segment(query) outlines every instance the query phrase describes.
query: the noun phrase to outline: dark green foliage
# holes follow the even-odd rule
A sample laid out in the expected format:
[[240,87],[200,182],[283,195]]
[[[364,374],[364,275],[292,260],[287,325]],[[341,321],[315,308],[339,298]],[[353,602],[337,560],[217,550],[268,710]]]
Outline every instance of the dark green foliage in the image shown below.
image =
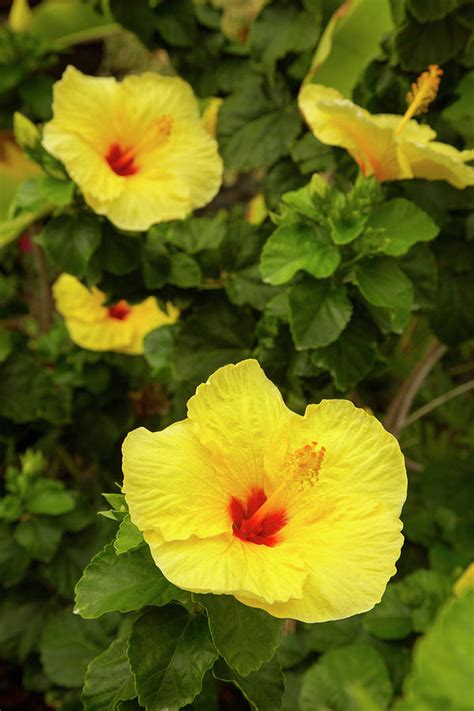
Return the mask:
[[[335,0],[269,0],[257,16],[239,25],[239,4],[185,0],[88,0],[74,3],[50,24],[15,32],[5,23],[0,30],[0,128],[15,129],[16,140],[43,172],[19,184],[7,213],[26,234],[0,248],[0,655],[22,684],[19,706],[46,703],[63,711],[216,710],[222,706],[260,711],[408,711],[470,708],[472,592],[453,599],[453,585],[472,560],[472,453],[474,406],[471,398],[474,322],[473,187],[458,190],[443,181],[412,180],[379,182],[358,174],[357,166],[344,150],[320,143],[309,131],[298,109],[297,96],[323,32],[341,3]],[[408,464],[409,496],[403,512],[405,543],[397,570],[379,605],[357,617],[314,625],[278,620],[229,596],[193,593],[176,588],[160,572],[120,490],[120,446],[127,432],[141,425],[156,431],[186,416],[186,400],[218,367],[256,356],[295,412],[324,398],[346,397],[373,413],[397,434]],[[61,165],[41,147],[41,124],[52,116],[52,87],[68,62],[89,74],[121,76],[146,70],[180,74],[204,104],[214,95],[224,99],[217,120],[217,139],[225,167],[224,185],[214,202],[184,219],[157,224],[145,233],[123,232],[91,211]],[[460,149],[473,147],[473,4],[462,0],[391,0],[393,26],[367,60],[362,40],[376,18],[366,14],[359,32],[349,26],[343,50],[361,52],[354,64],[330,65],[330,75],[353,87],[352,99],[371,112],[404,114],[410,84],[432,62],[444,69],[439,95],[418,122],[430,124],[441,140]],[[109,304],[123,298],[135,303],[154,295],[164,310],[170,301],[181,310],[178,322],[147,334],[142,357],[82,350],[73,343],[51,300],[51,286],[62,271],[104,291]],[[262,194],[266,208],[258,225],[250,224],[249,201]],[[407,391],[414,399],[399,422]]]

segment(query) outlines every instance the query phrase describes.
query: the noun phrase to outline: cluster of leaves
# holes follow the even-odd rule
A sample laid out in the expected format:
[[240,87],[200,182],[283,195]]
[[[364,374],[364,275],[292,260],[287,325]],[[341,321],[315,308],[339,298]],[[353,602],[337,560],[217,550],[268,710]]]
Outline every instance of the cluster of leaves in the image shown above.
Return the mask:
[[[441,365],[433,370],[416,397],[423,406],[462,384],[472,370],[472,337],[474,333],[472,187],[460,192],[445,184],[413,180],[383,185],[356,176],[356,166],[344,152],[319,143],[303,125],[295,100],[323,31],[331,60],[324,70],[333,84],[352,89],[355,100],[372,111],[403,113],[409,84],[430,62],[444,63],[441,91],[428,118],[442,141],[472,147],[472,10],[463,0],[407,0],[392,3],[392,15],[364,0],[338,31],[331,18],[340,3],[335,0],[248,1],[251,12],[241,18],[238,1],[145,0],[69,1],[46,0],[33,9],[33,22],[21,33],[3,26],[0,33],[0,96],[3,126],[14,129],[18,142],[42,171],[20,184],[0,230],[0,454],[2,459],[0,513],[0,657],[21,668],[23,694],[46,694],[47,703],[65,709],[212,708],[297,709],[371,709],[468,708],[469,609],[472,593],[452,600],[452,584],[469,562],[474,521],[466,506],[472,479],[473,404],[460,397],[402,424],[400,444],[411,461],[409,498],[404,514],[406,541],[396,578],[375,610],[352,619],[313,626],[285,624],[226,596],[192,595],[174,587],[160,574],[119,493],[106,495],[112,510],[97,520],[98,494],[120,480],[119,442],[138,423],[156,430],[184,416],[187,396],[218,366],[256,356],[294,410],[302,411],[307,403],[344,395],[382,415],[435,337],[449,347]],[[61,75],[65,48],[118,31],[118,24],[129,31],[73,52],[67,60],[87,72],[121,73],[155,67],[157,47],[167,55],[164,71],[174,70],[187,80],[201,99],[222,96],[216,135],[226,168],[225,186],[212,205],[186,220],[153,226],[146,234],[122,232],[91,212],[62,168],[41,146],[41,130],[17,111],[38,122],[51,116],[51,83]],[[150,295],[180,306],[181,319],[146,336],[144,358],[82,351],[71,342],[61,319],[53,313],[50,286],[59,272],[67,272],[105,291],[110,299],[140,300]],[[253,198],[258,194],[268,210],[256,219]],[[344,51],[358,58],[349,67]],[[13,239],[27,228],[20,244]]]

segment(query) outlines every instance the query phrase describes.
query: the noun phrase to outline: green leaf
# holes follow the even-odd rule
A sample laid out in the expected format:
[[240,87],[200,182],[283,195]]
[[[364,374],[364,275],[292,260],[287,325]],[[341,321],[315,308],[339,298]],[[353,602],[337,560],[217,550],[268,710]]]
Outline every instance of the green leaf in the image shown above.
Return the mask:
[[266,663],[257,671],[253,672],[246,676],[242,676],[236,670],[229,668],[222,659],[218,659],[213,669],[213,673],[215,677],[224,681],[231,682],[240,689],[244,696],[248,700],[253,711],[274,711],[280,708],[284,690],[284,678],[279,663],[275,660]]
[[407,0],[407,7],[419,22],[423,23],[432,20],[437,20],[443,18],[455,9],[460,4],[459,0]]
[[17,591],[7,597],[3,597],[0,607],[0,656],[5,659],[13,659],[19,662],[24,662],[36,646],[43,626],[47,617],[48,609],[46,601],[30,598],[23,598]]
[[433,329],[438,338],[449,345],[453,345],[467,341],[474,337],[474,291],[472,287],[474,272],[472,265],[472,248],[459,240],[451,240],[449,244],[449,251],[442,252],[437,256],[440,266],[437,292],[433,311],[430,314],[430,322]]
[[422,244],[417,244],[405,255],[399,260],[398,264],[411,281],[414,288],[414,305],[420,308],[429,309],[433,309],[436,298],[438,283],[438,266],[434,255],[429,246]]
[[40,477],[30,482],[26,494],[26,510],[30,513],[56,516],[64,514],[73,510],[75,506],[75,500],[72,494],[67,491],[63,483],[56,480]]
[[135,677],[139,701],[148,711],[164,708],[178,709],[190,703],[200,691],[204,674],[213,664],[217,656],[209,631],[206,617],[191,615],[183,608],[171,606],[161,609],[153,609],[144,614],[134,625],[131,636],[128,655],[133,673]]
[[226,280],[225,285],[226,292],[231,302],[239,306],[242,306],[247,304],[258,310],[263,310],[268,301],[277,294],[279,290],[270,285],[262,283],[259,267],[255,264],[230,274]]
[[466,711],[472,707],[472,641],[474,637],[474,591],[469,590],[458,598],[453,599],[444,606],[428,633],[415,645],[412,670],[406,682],[406,700],[395,707],[398,711],[414,711],[418,709],[453,709]]
[[312,360],[316,365],[329,371],[333,377],[335,386],[341,391],[345,391],[354,386],[370,373],[375,363],[377,355],[377,346],[373,326],[369,321],[361,317],[354,316],[346,328],[335,342],[323,349],[318,349],[312,356]]
[[142,533],[131,521],[129,514],[127,514],[120,523],[118,531],[114,543],[114,547],[117,554],[123,554],[140,546],[143,542],[143,537]]
[[344,647],[356,641],[361,632],[363,619],[362,615],[357,615],[350,618],[336,621],[317,624],[306,624],[304,628],[305,632],[305,640],[307,649],[317,652],[325,652],[331,649],[339,647]]
[[0,522],[0,578],[4,587],[9,587],[16,584],[22,580],[30,563],[31,559],[26,550],[17,544],[13,536],[12,529],[8,526]]
[[47,255],[58,268],[77,277],[84,277],[92,256],[99,246],[101,239],[101,224],[95,217],[82,213],[75,215],[62,215],[51,220],[45,227],[41,233],[39,239]]
[[58,548],[61,538],[63,532],[56,522],[45,518],[34,517],[20,522],[15,529],[15,541],[24,548],[33,559],[47,562],[51,560]]
[[82,697],[85,711],[108,711],[115,708],[119,701],[131,699],[136,696],[135,685],[127,654],[128,638],[114,640],[108,649],[91,661],[86,672]]
[[273,74],[277,60],[281,59],[291,52],[303,52],[314,47],[318,34],[319,28],[316,24],[314,18],[307,12],[301,12],[297,7],[272,5],[264,9],[253,24],[250,32],[249,41],[251,54],[263,65],[268,73]]
[[171,367],[174,350],[176,327],[172,325],[166,325],[158,328],[147,334],[144,340],[144,355],[146,360],[151,367],[159,371],[167,369]]
[[72,201],[74,194],[75,186],[73,182],[69,180],[59,180],[50,176],[45,176],[41,178],[40,187],[41,193],[47,201],[56,206],[61,207],[69,205]]
[[21,113],[16,111],[13,116],[13,127],[16,143],[24,150],[33,150],[40,144],[40,134],[38,129],[33,122]]
[[416,243],[429,241],[435,238],[439,231],[438,227],[428,214],[418,207],[412,202],[404,198],[395,198],[374,207],[366,226],[378,230],[383,230],[383,237],[389,240],[383,251],[390,256],[399,256],[407,253],[410,248]]
[[400,587],[396,584],[390,584],[387,588],[381,602],[378,604],[364,616],[364,627],[377,638],[385,640],[396,640],[403,639],[410,635],[413,629],[410,608],[400,599]]
[[141,241],[134,236],[120,233],[109,223],[105,223],[102,227],[102,240],[99,249],[95,256],[99,257],[101,266],[107,271],[114,275],[121,276],[128,274],[136,269],[140,266],[141,246]]
[[317,47],[308,76],[305,81],[321,84],[335,88],[347,98],[352,98],[352,91],[367,66],[380,52],[380,44],[385,35],[393,28],[389,0],[355,0],[342,12],[336,11],[328,23]]
[[355,240],[363,231],[367,221],[366,215],[358,215],[353,213],[348,215],[343,214],[338,216],[334,216],[330,218],[331,232],[331,237],[335,244],[342,245],[347,244]]
[[401,68],[406,71],[421,72],[430,64],[443,65],[462,51],[469,36],[469,30],[457,22],[454,13],[442,19],[424,23],[419,23],[412,19],[405,21],[399,28],[395,36],[394,46]]
[[[226,217],[224,212],[220,212],[214,217],[193,217],[187,220],[174,222],[168,225],[164,229],[160,224],[162,238],[165,242],[181,249],[189,254],[195,254],[205,250],[218,248],[225,237],[226,229]],[[157,227],[152,227],[150,233],[157,229]]]
[[297,350],[327,346],[336,340],[347,325],[352,315],[352,305],[347,297],[345,287],[337,287],[326,281],[317,282],[308,280],[292,287],[289,294],[290,312],[290,327],[295,344]]
[[194,595],[194,599],[204,606],[207,612],[210,630],[216,648],[220,655],[224,658],[228,665],[244,676],[258,669],[273,657],[282,637],[283,622],[263,611],[246,606],[239,602],[233,596],[223,595],[212,595]]
[[213,297],[212,303],[198,306],[184,324],[176,339],[174,358],[174,370],[178,379],[197,384],[205,381],[214,370],[230,362],[237,362],[249,357],[254,340],[255,322],[248,312],[241,309],[231,309],[228,304]]
[[411,308],[413,300],[413,286],[408,278],[393,259],[382,257],[377,257],[363,260],[356,269],[356,282],[364,298],[372,305],[389,309],[394,311],[398,314],[408,312]]
[[45,672],[53,683],[69,688],[82,687],[85,672],[90,661],[104,650],[110,643],[110,637],[104,625],[98,621],[86,621],[73,614],[70,609],[64,609],[57,613],[49,619],[43,630],[40,645],[40,651],[41,659]]
[[243,83],[240,88],[225,100],[219,111],[217,132],[221,153],[228,168],[239,170],[250,170],[259,167],[272,165],[281,157],[287,154],[300,129],[300,119],[295,105],[286,89],[279,85],[271,89],[263,84],[262,80],[253,78]]
[[339,648],[328,651],[311,667],[304,673],[300,702],[300,711],[324,711],[329,708],[335,711],[344,711],[354,708],[362,711],[364,707],[355,705],[357,691],[361,690],[366,693],[366,698],[383,709],[387,708],[393,693],[391,681],[382,657],[376,649],[368,644],[355,643]]
[[202,279],[202,274],[199,265],[195,259],[189,255],[184,253],[176,253],[171,256],[170,271],[167,280],[169,283],[182,288],[190,288],[199,286]]
[[126,612],[139,609],[147,605],[164,605],[174,599],[181,599],[183,592],[167,581],[155,564],[147,547],[117,555],[113,544],[109,544],[93,558],[84,571],[83,576],[76,586],[76,609],[80,615],[86,618],[96,618],[110,611]]
[[34,211],[24,212],[13,218],[0,222],[0,248],[5,246],[22,234],[22,232],[32,224],[49,214],[53,209],[53,205],[47,205]]
[[327,278],[337,269],[341,258],[339,250],[331,241],[326,231],[318,226],[300,222],[280,225],[270,237],[264,247],[261,259],[261,271],[264,281],[273,284],[283,284],[290,280],[298,270],[303,270],[317,278]]
[[448,106],[442,113],[442,118],[448,122],[464,139],[467,145],[471,147],[474,145],[474,128],[472,118],[472,108],[474,101],[474,71],[471,71],[463,77],[456,87],[456,93],[459,97],[456,101]]

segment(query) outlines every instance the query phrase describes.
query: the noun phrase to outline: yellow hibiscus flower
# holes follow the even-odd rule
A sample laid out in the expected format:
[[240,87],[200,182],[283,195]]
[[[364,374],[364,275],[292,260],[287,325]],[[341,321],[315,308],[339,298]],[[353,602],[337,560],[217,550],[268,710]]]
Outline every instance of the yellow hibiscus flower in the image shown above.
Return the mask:
[[119,228],[127,230],[145,230],[155,223],[184,218],[193,210],[210,202],[220,187],[222,176],[222,163],[215,140],[202,127],[197,102],[190,86],[179,78],[150,73],[126,77],[121,83],[110,77],[90,77],[69,66],[54,87],[53,118],[44,128],[43,145],[54,156],[63,162],[70,176],[79,186],[88,205],[97,213],[105,216]]
[[135,355],[143,353],[143,340],[148,333],[160,326],[177,322],[180,311],[170,303],[167,304],[167,313],[162,311],[154,297],[150,297],[141,303],[132,305],[123,300],[108,306],[103,305],[106,299],[105,293],[96,288],[88,289],[76,278],[68,274],[62,274],[52,287],[57,311],[64,317],[71,339],[80,347],[95,351],[111,351]]
[[359,165],[363,174],[367,176],[374,175],[380,181],[420,178],[431,180],[445,180],[458,189],[474,184],[474,168],[465,164],[474,158],[474,150],[460,151],[450,145],[435,141],[436,133],[429,126],[417,123],[412,117],[425,110],[434,97],[438,87],[441,70],[433,64],[412,86],[412,91],[408,96],[409,106],[404,116],[389,114],[372,114],[345,98],[336,90],[322,85],[307,84],[302,87],[299,97],[299,107],[313,134],[322,143],[345,148]]
[[406,476],[403,457],[395,438],[373,417],[344,400],[327,400],[307,408],[303,417],[287,409],[277,388],[269,381],[255,359],[218,369],[188,402],[188,417],[155,434],[141,427],[129,433],[123,445],[124,492],[132,520],[143,533],[158,567],[178,587],[198,593],[230,594],[246,605],[260,608],[277,617],[314,622],[341,619],[370,609],[380,600],[390,577],[394,574],[402,543],[400,512],[406,496]]

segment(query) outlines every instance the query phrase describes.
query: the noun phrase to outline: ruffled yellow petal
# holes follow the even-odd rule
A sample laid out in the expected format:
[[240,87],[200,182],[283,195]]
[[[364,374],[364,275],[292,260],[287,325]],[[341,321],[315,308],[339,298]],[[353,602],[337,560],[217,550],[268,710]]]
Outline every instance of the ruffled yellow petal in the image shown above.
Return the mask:
[[145,539],[150,546],[151,552],[156,563],[167,579],[179,587],[199,593],[233,594],[238,597],[244,590],[247,594],[259,596],[260,604],[256,605],[263,608],[266,603],[296,599],[303,594],[303,585],[307,574],[307,570],[296,549],[288,542],[274,548],[258,545],[250,545],[228,534],[202,540],[194,538],[165,542],[157,530],[143,532]]
[[299,107],[316,138],[324,143],[345,148],[359,165],[365,176],[375,175],[380,180],[399,179],[403,177],[412,177],[410,174],[406,175],[407,167],[400,162],[397,145],[394,140],[392,127],[381,122],[374,121],[374,117],[369,112],[343,97],[336,90],[320,85],[306,84],[302,89],[299,96]]
[[246,360],[234,365],[229,365],[217,370],[206,383],[199,386],[195,394],[188,402],[188,416],[200,441],[211,451],[217,465],[228,471],[232,479],[234,489],[228,494],[244,498],[251,487],[259,486],[264,488],[269,474],[265,472],[264,463],[265,453],[276,446],[279,450],[286,445],[285,431],[287,423],[292,414],[286,407],[279,391],[266,377],[258,362],[254,360]]
[[453,591],[456,596],[462,595],[469,590],[474,589],[474,562],[472,562],[464,571],[461,576],[457,579],[453,587]]
[[[404,463],[404,458],[397,441],[382,425],[376,418],[346,400],[325,400],[317,405],[308,405],[304,417],[292,419],[288,447],[290,451],[295,451],[312,441],[316,441],[325,448],[325,455],[320,469],[318,481],[312,491],[317,499],[321,495],[319,491],[331,493],[331,485],[343,486],[347,492],[363,496],[370,495],[371,499],[382,501],[397,518],[406,499],[407,479]],[[278,454],[274,449],[271,467],[277,469],[283,466],[282,460],[278,461]]]
[[321,622],[343,618],[369,610],[380,601],[389,579],[396,572],[395,563],[399,556],[403,538],[400,533],[401,522],[391,514],[385,505],[366,496],[339,493],[339,495],[324,496],[316,507],[318,518],[311,524],[304,524],[299,516],[295,518],[287,535],[307,566],[309,571],[301,598],[289,600],[283,603],[264,604],[248,595],[237,596],[243,603],[264,609],[275,617],[296,619],[306,622]]
[[107,310],[103,305],[106,296],[99,290],[95,288],[90,290],[85,286],[76,278],[68,274],[61,274],[56,281],[52,288],[57,310],[65,319],[76,319],[88,324],[102,321],[106,316]]
[[450,145],[439,142],[422,143],[407,141],[403,141],[401,148],[412,168],[415,177],[431,180],[444,180],[459,189],[474,185],[474,167],[466,165],[466,161],[473,158],[469,151],[459,151]]
[[70,336],[73,341],[82,348],[89,350],[100,352],[104,352],[108,351],[115,352],[133,354],[137,352],[133,349],[134,331],[126,321],[123,322],[116,320],[104,318],[102,321],[91,324],[79,320],[71,319],[66,319],[66,325]]
[[123,444],[124,490],[132,519],[142,531],[156,528],[166,540],[189,538],[194,535],[201,537],[212,536],[231,531],[231,523],[228,508],[230,498],[227,475],[216,468],[210,460],[208,452],[196,436],[189,420],[174,424],[160,432],[152,433],[143,428],[136,429],[128,435]]

